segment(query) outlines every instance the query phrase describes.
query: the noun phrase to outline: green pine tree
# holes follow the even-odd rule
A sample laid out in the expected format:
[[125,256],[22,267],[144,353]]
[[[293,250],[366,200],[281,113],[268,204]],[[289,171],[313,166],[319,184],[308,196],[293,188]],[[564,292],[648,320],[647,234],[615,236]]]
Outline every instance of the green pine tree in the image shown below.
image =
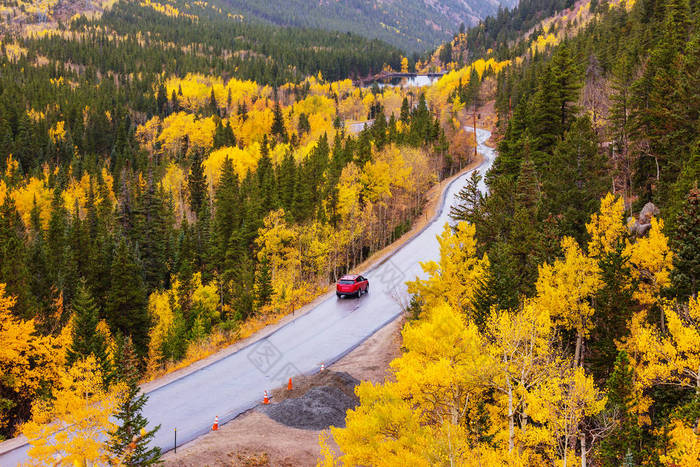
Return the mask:
[[125,383],[127,387],[124,400],[117,409],[114,415],[118,425],[110,434],[108,445],[110,452],[116,456],[124,466],[144,466],[162,463],[160,447],[149,447],[161,425],[159,425],[150,430],[147,429],[148,421],[142,414],[142,409],[148,400],[148,396],[141,392],[139,385],[139,361],[134,351],[133,344],[129,338],[125,338],[123,342],[119,347],[115,361],[117,368],[117,377],[119,381]]
[[630,451],[638,462],[643,459],[641,440],[641,433],[634,406],[635,402],[633,385],[634,373],[626,353],[622,350],[617,356],[612,374],[606,384],[606,393],[608,398],[606,406],[606,411],[617,418],[618,424],[611,434],[604,438],[600,445],[598,455],[603,466],[620,466]]
[[673,288],[677,297],[683,301],[690,296],[697,296],[700,285],[700,190],[696,185],[688,194],[682,210],[676,220],[676,228],[673,234],[671,245],[675,254],[673,262],[674,266],[671,275]]
[[111,285],[108,293],[106,311],[107,320],[113,332],[119,332],[132,338],[137,353],[143,359],[147,353],[148,336],[150,321],[147,309],[147,300],[146,289],[143,279],[143,273],[125,239],[123,237],[119,242],[116,249],[110,272],[111,278]]
[[255,281],[255,303],[258,308],[269,304],[271,300],[273,292],[271,280],[271,271],[269,263],[266,259],[258,263],[258,269]]
[[556,146],[547,171],[545,172],[544,189],[547,196],[547,211],[559,216],[559,230],[562,235],[572,236],[583,245],[586,235],[585,225],[592,213],[597,211],[601,199],[609,189],[609,179],[606,160],[599,152],[595,134],[588,115],[575,120],[570,129]]
[[457,194],[457,203],[453,204],[450,209],[450,218],[456,221],[466,221],[473,224],[480,222],[483,213],[484,205],[484,196],[480,190],[479,185],[483,177],[481,175],[478,170],[474,170],[466,184]]
[[276,103],[273,112],[273,123],[271,129],[271,134],[276,137],[275,141],[279,142],[284,143],[288,142],[288,137],[281,108],[278,101]]
[[72,304],[73,314],[73,323],[71,335],[71,343],[67,351],[67,361],[68,365],[93,355],[102,369],[105,385],[109,385],[111,370],[111,366],[108,356],[106,338],[98,329],[100,317],[98,308],[93,299],[84,280],[81,279],[78,285],[77,292]]
[[229,241],[234,230],[238,229],[240,225],[241,215],[240,211],[239,182],[231,160],[227,158],[222,165],[220,180],[215,192],[214,207],[214,217],[213,224],[215,241],[214,253],[216,264],[220,271],[223,270],[227,250]]
[[190,206],[193,212],[199,213],[202,208],[202,205],[206,202],[207,192],[207,180],[202,167],[203,157],[202,151],[199,148],[192,151],[190,158],[191,162],[190,168],[190,172],[188,176],[188,184],[190,199]]

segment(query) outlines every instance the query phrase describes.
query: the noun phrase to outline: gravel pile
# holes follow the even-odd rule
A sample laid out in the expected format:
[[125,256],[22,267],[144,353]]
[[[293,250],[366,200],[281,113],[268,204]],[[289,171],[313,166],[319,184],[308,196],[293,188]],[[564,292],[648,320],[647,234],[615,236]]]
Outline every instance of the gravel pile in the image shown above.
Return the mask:
[[331,372],[327,371],[322,374],[314,375],[311,381],[304,381],[305,390],[300,397],[288,398],[276,404],[258,406],[258,410],[277,422],[287,426],[301,429],[320,430],[333,426],[340,427],[345,427],[345,419],[346,411],[356,407],[359,401],[353,392],[354,387],[360,382],[345,372]]

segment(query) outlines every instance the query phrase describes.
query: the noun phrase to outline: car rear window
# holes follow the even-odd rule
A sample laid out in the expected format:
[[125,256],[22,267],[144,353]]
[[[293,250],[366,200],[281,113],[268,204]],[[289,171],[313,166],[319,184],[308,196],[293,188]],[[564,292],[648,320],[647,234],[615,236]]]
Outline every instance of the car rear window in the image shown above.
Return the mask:
[[354,284],[354,281],[352,280],[341,280],[340,279],[339,284],[344,285],[349,285]]

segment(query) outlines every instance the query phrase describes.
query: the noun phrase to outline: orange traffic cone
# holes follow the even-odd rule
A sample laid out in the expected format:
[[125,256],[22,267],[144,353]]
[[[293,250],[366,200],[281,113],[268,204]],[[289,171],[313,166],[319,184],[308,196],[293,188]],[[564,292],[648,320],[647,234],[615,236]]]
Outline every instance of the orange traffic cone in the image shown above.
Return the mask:
[[290,376],[288,383],[287,390],[291,391],[293,388],[292,379]]
[[321,365],[320,371],[322,372],[325,371],[325,366],[323,362]]
[[263,404],[268,404],[270,403],[268,393],[267,391],[264,391],[264,395]]
[[215,416],[215,420],[214,423],[212,427],[212,431],[217,431],[218,429],[218,416]]

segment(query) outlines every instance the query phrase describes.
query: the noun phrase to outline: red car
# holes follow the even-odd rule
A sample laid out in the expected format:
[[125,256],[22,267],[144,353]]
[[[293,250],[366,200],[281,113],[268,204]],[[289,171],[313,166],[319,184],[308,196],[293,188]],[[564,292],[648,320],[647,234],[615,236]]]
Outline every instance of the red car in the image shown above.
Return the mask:
[[344,296],[353,295],[359,298],[364,293],[368,293],[369,283],[367,279],[360,275],[344,275],[338,280],[336,288],[336,294],[338,298]]

